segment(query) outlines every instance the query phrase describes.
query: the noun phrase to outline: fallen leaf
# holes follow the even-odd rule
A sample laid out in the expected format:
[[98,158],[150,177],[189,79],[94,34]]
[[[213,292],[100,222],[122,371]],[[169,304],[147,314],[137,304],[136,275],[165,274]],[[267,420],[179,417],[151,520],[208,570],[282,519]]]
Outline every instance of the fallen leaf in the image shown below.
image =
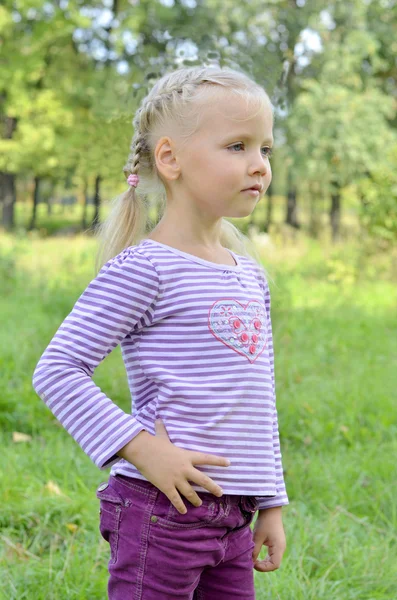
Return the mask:
[[52,495],[56,495],[60,496],[63,495],[63,494],[58,485],[52,481],[51,480],[45,485],[45,489],[47,489],[50,493]]
[[12,438],[14,443],[31,441],[32,440],[32,436],[19,432],[14,431],[12,435]]

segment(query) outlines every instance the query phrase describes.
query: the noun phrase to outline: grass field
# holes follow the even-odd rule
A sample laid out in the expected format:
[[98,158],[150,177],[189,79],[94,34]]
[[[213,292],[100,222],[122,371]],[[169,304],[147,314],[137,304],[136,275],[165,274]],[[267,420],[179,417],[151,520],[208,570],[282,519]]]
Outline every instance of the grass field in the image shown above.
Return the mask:
[[[397,368],[397,287],[390,256],[365,257],[358,245],[331,248],[301,237],[295,246],[284,247],[277,238],[263,259],[272,277],[272,310],[276,357],[277,396],[284,467],[290,506],[283,508],[288,547],[281,568],[271,574],[255,572],[257,600],[394,600],[397,596],[397,494],[396,483],[397,421],[396,410]],[[56,420],[32,389],[32,373],[43,350],[93,275],[94,240],[83,236],[42,238],[36,232],[15,237],[3,233],[0,237],[0,271],[1,287],[0,412],[2,448],[0,506],[0,600],[93,600],[106,598],[108,548],[98,532],[98,504],[94,489],[109,473],[100,472]],[[129,393],[119,347],[95,370],[94,381],[117,403],[127,411]],[[29,434],[30,441],[15,441],[14,432]]]

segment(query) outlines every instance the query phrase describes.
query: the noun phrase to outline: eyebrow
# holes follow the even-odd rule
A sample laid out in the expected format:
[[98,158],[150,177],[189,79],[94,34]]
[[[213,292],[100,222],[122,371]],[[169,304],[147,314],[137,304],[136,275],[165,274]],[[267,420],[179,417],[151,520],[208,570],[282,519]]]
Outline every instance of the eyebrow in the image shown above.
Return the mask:
[[[229,139],[231,138],[235,139],[239,139],[254,140],[255,138],[243,132],[242,132],[234,134],[232,133],[225,137],[223,141],[225,142]],[[265,144],[271,144],[275,143],[273,138],[269,138],[265,140],[262,142]]]

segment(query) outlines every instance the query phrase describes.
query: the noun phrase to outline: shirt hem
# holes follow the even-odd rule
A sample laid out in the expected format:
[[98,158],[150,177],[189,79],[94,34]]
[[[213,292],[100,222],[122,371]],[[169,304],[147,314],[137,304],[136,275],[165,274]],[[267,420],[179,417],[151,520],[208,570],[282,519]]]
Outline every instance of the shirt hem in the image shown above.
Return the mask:
[[[242,486],[233,487],[233,484],[229,485],[228,486],[224,481],[221,486],[224,492],[224,495],[240,495],[259,496],[263,499],[271,501],[272,499],[276,500],[277,492],[275,487],[266,488],[258,491],[252,490],[245,490],[240,487]],[[149,481],[139,473],[132,473],[121,468],[112,468],[110,473],[112,476],[119,474],[129,477],[139,479],[145,481]],[[210,493],[208,490],[196,484],[191,484],[191,487],[196,491]]]

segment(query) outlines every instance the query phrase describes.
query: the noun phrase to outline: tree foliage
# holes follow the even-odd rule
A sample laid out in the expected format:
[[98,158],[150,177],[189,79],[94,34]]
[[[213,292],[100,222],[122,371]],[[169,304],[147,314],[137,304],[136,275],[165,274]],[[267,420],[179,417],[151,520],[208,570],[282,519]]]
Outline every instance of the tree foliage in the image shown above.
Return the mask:
[[276,153],[285,158],[281,172],[288,178],[288,184],[302,191],[311,188],[326,196],[334,190],[354,186],[362,215],[362,224],[378,236],[380,229],[395,232],[385,224],[393,217],[395,157],[397,71],[395,62],[397,9],[393,0],[335,0],[331,3],[309,0],[274,0],[264,3],[257,0],[244,4],[231,0],[199,0],[195,2],[166,0],[61,1],[50,3],[39,0],[6,0],[0,8],[0,25],[2,78],[0,82],[0,175],[15,178],[48,178],[62,185],[66,177],[80,187],[88,180],[92,186],[98,175],[116,195],[124,183],[122,171],[133,132],[131,124],[136,107],[153,79],[181,64],[216,63],[242,69],[266,88],[276,107]]

